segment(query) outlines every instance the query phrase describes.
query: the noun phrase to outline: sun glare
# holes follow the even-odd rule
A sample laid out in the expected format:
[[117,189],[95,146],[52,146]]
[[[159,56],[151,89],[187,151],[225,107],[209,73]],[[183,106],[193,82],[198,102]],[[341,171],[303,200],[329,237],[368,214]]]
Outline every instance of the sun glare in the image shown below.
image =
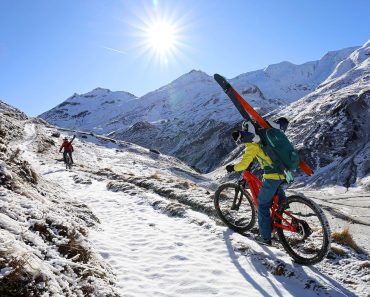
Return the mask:
[[183,13],[184,8],[177,5],[165,6],[165,4],[159,5],[159,1],[153,0],[152,7],[148,6],[135,13],[137,19],[130,24],[135,29],[133,34],[136,38],[136,43],[134,47],[137,56],[148,65],[153,65],[158,64],[161,66],[180,64],[189,61],[186,52],[190,49],[189,34],[189,29],[192,23],[191,19],[187,13]]
[[150,46],[151,47],[160,54],[164,54],[174,48],[176,43],[176,31],[174,27],[169,24],[162,22],[161,23],[157,23],[152,25],[148,30],[148,42]]
[[177,49],[178,51],[178,42],[177,29],[175,25],[170,23],[166,21],[160,20],[147,25],[145,32],[145,42],[148,49],[152,51],[160,58],[161,62],[167,63],[170,56],[174,54]]

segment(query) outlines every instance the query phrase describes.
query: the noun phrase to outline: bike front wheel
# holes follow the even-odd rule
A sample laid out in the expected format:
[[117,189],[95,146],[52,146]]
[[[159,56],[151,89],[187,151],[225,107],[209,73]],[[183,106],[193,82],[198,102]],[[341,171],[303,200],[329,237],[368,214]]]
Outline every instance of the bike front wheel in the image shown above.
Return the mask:
[[[330,233],[330,227],[325,215],[321,208],[313,201],[305,197],[295,195],[287,198],[280,208],[278,212],[283,219],[278,217],[276,222],[285,227],[278,227],[277,231],[280,241],[284,248],[288,253],[297,263],[305,265],[312,265],[321,261],[327,254],[330,249],[330,244],[331,240]],[[287,230],[292,227],[296,230]]]
[[217,213],[220,218],[228,227],[237,232],[243,233],[249,230],[254,226],[256,219],[256,212],[250,194],[240,185],[233,183],[227,183],[220,186],[215,193],[214,201],[214,205]]

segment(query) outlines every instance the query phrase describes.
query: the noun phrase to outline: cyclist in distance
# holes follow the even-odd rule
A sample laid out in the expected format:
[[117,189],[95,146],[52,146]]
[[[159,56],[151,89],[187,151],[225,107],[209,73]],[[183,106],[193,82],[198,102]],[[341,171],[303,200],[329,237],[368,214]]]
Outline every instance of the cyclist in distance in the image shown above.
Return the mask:
[[[230,173],[235,171],[237,172],[246,170],[256,158],[260,165],[260,167],[264,170],[262,184],[258,196],[258,215],[259,235],[255,238],[257,242],[267,245],[271,245],[272,222],[270,216],[270,208],[272,204],[273,198],[277,190],[279,190],[278,194],[279,198],[279,206],[286,198],[285,193],[280,186],[285,180],[285,175],[281,173],[275,168],[272,160],[263,150],[260,141],[260,137],[256,135],[254,127],[251,122],[244,121],[242,125],[242,130],[235,131],[231,134],[233,139],[236,143],[238,145],[242,143],[245,144],[245,151],[241,161],[236,164],[230,164],[226,166],[226,170]],[[289,122],[284,118],[280,118],[275,122],[270,124],[285,131]]]
[[72,144],[68,139],[69,138],[65,137],[63,142],[60,148],[59,152],[61,152],[63,148],[64,149],[63,154],[64,161],[66,164],[66,158],[67,154],[68,154],[71,160],[72,165],[73,163],[72,153],[74,150]]

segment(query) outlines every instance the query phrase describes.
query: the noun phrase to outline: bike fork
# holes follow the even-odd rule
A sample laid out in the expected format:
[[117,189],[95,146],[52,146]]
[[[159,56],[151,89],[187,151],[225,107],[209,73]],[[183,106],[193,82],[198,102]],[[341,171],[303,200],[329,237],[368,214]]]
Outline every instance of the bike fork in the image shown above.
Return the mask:
[[[240,188],[241,184],[239,184],[239,186],[235,193],[232,206],[231,205],[231,210],[236,210],[238,211],[241,204],[243,195],[243,191]],[[238,198],[240,192],[240,196],[238,200]]]

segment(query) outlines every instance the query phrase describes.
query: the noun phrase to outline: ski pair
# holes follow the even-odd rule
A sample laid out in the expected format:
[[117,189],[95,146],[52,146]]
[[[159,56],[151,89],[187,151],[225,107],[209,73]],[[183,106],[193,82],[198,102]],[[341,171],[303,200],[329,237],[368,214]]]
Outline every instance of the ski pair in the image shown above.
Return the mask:
[[[259,114],[251,105],[247,103],[244,99],[231,85],[225,78],[218,74],[214,74],[214,78],[219,85],[221,86],[224,91],[232,101],[240,113],[246,120],[251,121],[253,125],[255,125],[255,130],[257,131],[262,128],[262,129],[271,128],[270,124],[261,116]],[[310,167],[304,160],[300,159],[299,164],[299,168],[309,176],[313,175],[313,171]],[[254,121],[250,120],[253,119]]]

